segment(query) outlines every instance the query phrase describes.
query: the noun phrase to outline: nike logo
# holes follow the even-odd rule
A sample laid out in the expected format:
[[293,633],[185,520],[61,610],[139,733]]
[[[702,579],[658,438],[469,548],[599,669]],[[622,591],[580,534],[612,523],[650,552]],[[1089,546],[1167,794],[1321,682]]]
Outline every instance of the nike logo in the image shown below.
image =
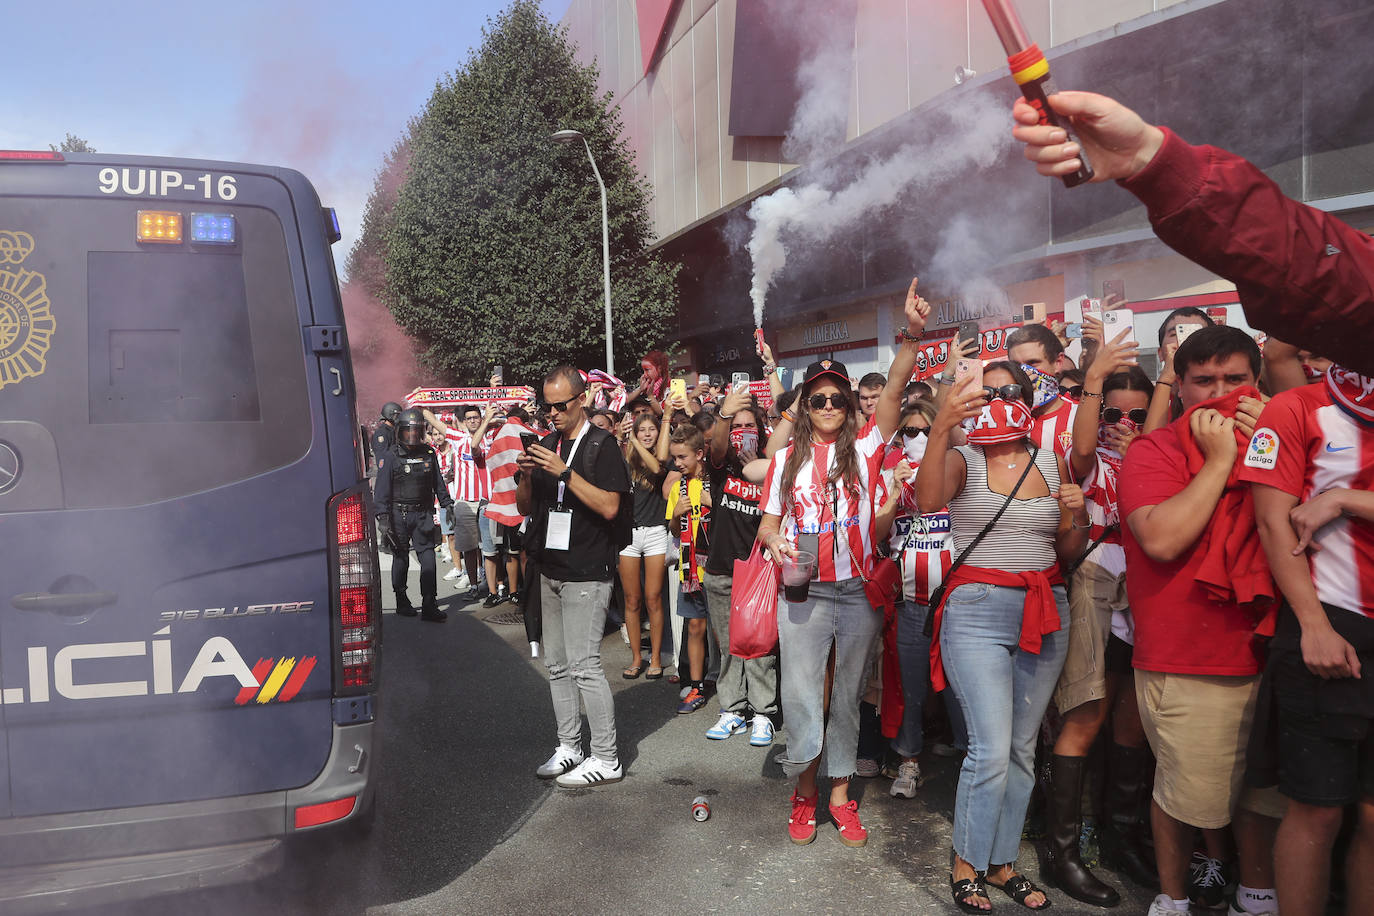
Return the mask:
[[1329,453],[1333,453],[1350,449],[1354,446],[1346,446],[1338,447],[1328,442],[1325,449]]

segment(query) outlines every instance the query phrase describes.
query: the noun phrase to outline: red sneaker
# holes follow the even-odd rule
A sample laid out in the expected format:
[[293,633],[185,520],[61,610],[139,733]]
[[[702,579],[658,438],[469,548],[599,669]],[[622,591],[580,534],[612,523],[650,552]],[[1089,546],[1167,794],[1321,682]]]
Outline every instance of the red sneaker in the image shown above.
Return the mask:
[[861,847],[865,845],[867,840],[867,832],[861,823],[857,813],[858,804],[857,800],[851,800],[842,806],[829,806],[830,815],[838,829],[840,841],[845,845],[851,847]]
[[792,809],[788,824],[789,837],[794,844],[801,845],[810,844],[816,837],[816,821],[815,817],[819,794],[806,799],[794,791],[791,801]]

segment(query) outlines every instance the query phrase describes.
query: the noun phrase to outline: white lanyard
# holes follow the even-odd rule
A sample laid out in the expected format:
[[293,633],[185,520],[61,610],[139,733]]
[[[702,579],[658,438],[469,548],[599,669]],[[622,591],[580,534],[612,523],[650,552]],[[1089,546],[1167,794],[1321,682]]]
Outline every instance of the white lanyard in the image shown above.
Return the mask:
[[[586,433],[590,423],[584,418],[582,425],[573,440],[572,446],[567,456],[564,460],[568,468],[571,468],[574,457],[582,439]],[[566,484],[561,478],[558,482],[557,499],[557,506],[561,508],[564,503]]]

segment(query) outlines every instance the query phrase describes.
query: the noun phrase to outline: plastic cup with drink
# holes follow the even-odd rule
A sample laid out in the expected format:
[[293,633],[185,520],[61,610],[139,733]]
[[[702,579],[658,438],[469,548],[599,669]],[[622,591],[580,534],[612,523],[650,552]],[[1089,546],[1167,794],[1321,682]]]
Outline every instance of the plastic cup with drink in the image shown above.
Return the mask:
[[810,582],[815,575],[817,558],[815,554],[805,551],[797,551],[795,557],[783,556],[781,563],[782,578],[786,600],[793,603],[799,603],[807,600]]

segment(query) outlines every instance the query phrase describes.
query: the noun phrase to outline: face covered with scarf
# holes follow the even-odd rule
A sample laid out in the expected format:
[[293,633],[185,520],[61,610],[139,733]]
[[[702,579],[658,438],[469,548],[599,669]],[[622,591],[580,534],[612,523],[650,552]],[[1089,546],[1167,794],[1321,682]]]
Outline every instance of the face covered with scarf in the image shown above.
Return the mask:
[[1022,399],[1005,399],[999,394],[995,394],[976,419],[966,438],[970,444],[982,446],[1016,441],[1029,433],[1032,426],[1032,412]]
[[1039,409],[1059,396],[1060,392],[1060,386],[1054,377],[1028,364],[1021,363],[1020,367],[1030,379],[1033,387],[1032,394],[1032,409]]

